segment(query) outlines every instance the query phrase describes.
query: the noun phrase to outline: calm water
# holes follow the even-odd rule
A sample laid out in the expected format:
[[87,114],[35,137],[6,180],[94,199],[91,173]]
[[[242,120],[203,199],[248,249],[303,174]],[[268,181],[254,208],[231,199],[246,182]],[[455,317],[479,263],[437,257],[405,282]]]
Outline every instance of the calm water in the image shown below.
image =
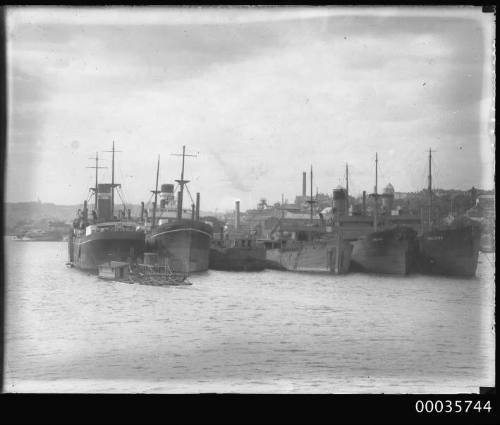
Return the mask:
[[7,259],[5,390],[16,392],[281,392],[344,393],[477,392],[479,386],[494,385],[494,352],[493,305],[494,299],[493,256],[482,256],[477,278],[472,280],[415,276],[404,278],[352,274],[345,276],[320,276],[271,271],[256,273],[210,272],[191,277],[192,287],[157,287],[102,281],[93,276],[66,267],[66,242],[18,242],[5,239]]

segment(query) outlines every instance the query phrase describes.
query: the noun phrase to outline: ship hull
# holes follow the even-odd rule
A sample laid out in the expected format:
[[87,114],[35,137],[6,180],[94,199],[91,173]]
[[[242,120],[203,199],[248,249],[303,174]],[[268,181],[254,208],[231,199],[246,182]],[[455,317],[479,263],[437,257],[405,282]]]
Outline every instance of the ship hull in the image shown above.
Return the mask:
[[264,247],[235,247],[227,248],[213,247],[210,249],[209,268],[214,270],[237,271],[260,271],[266,269],[266,252]]
[[341,242],[338,261],[337,256],[338,245],[330,243],[326,241],[314,241],[295,242],[290,245],[280,248],[268,249],[266,253],[267,267],[272,269],[285,270],[299,272],[320,272],[327,273],[344,274],[349,271],[352,249],[352,245],[347,242]]
[[211,227],[207,224],[199,221],[187,220],[183,220],[174,223],[161,225],[146,237],[146,246],[148,250],[158,253],[160,261],[167,264],[173,272],[187,274],[195,272],[202,272],[207,270],[209,266],[209,259],[210,243],[212,235]]
[[480,242],[480,234],[471,225],[459,228],[441,229],[433,230],[425,233],[419,237],[419,252],[417,265],[418,269],[421,273],[427,274],[448,275],[470,277],[474,276],[477,268]]
[[144,254],[145,240],[144,233],[140,232],[114,231],[108,231],[104,232],[99,232],[86,236],[78,236],[70,235],[68,242],[69,263],[79,269],[97,273],[99,265],[111,261],[130,261],[135,262]]
[[417,245],[416,242],[416,232],[410,228],[398,227],[400,228],[388,229],[372,233],[353,242],[353,249],[351,261],[351,269],[354,271],[385,274],[406,275],[413,269],[415,261]]

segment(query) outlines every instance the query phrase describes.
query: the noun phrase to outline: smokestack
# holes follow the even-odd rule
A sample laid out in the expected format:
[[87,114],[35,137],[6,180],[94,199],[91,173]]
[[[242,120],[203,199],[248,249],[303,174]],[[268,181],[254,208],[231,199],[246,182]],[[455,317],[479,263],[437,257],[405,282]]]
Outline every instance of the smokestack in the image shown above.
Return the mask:
[[366,191],[363,191],[362,206],[362,214],[365,215],[366,215]]
[[127,212],[128,220],[132,219],[131,218],[131,209],[128,209]]
[[195,220],[195,204],[192,204],[192,217],[191,215],[192,220]]
[[303,172],[303,177],[302,192],[302,196],[305,197],[306,195],[306,174],[307,176],[306,172]]
[[141,205],[141,211],[140,218],[141,216],[141,221],[143,221],[144,215],[144,203],[142,200]]
[[337,217],[346,215],[346,199],[347,195],[345,189],[341,188],[338,188],[333,190],[333,207],[335,208]]
[[239,231],[240,227],[240,201],[236,201],[235,206],[235,230],[238,231]]
[[196,193],[196,210],[195,219],[198,220],[200,219],[200,193]]

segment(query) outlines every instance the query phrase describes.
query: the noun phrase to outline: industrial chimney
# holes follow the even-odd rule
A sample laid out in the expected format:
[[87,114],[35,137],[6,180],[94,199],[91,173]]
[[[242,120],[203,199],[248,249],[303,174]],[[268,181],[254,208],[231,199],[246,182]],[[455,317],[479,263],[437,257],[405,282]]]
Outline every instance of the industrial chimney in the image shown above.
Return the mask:
[[235,228],[236,232],[238,232],[240,228],[240,201],[236,201],[235,204]]
[[302,189],[302,196],[305,197],[306,197],[306,174],[307,176],[306,172],[303,172],[303,176]]

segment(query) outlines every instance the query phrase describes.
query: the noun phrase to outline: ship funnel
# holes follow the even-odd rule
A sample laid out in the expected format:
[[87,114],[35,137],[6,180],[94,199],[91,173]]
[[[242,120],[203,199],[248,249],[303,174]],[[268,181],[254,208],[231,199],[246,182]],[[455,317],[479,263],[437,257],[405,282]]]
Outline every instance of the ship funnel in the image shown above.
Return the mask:
[[174,192],[174,185],[172,184],[162,184],[161,186],[160,199],[160,208],[165,208],[167,204],[171,204],[174,199],[175,199]]
[[306,185],[307,173],[305,172],[303,172],[302,190],[302,196],[305,197],[306,195],[306,189],[307,189]]
[[240,201],[236,201],[235,204],[235,230],[238,232],[240,228]]
[[394,187],[389,183],[385,188],[383,193],[382,196],[382,207],[385,213],[391,216],[391,212],[393,208],[394,194]]
[[341,216],[345,215],[346,211],[346,204],[347,194],[345,189],[343,188],[338,188],[333,190],[333,206],[336,211],[337,216]]
[[98,203],[97,208],[100,221],[107,221],[112,219],[112,195],[111,197],[112,185],[110,184],[98,184]]

